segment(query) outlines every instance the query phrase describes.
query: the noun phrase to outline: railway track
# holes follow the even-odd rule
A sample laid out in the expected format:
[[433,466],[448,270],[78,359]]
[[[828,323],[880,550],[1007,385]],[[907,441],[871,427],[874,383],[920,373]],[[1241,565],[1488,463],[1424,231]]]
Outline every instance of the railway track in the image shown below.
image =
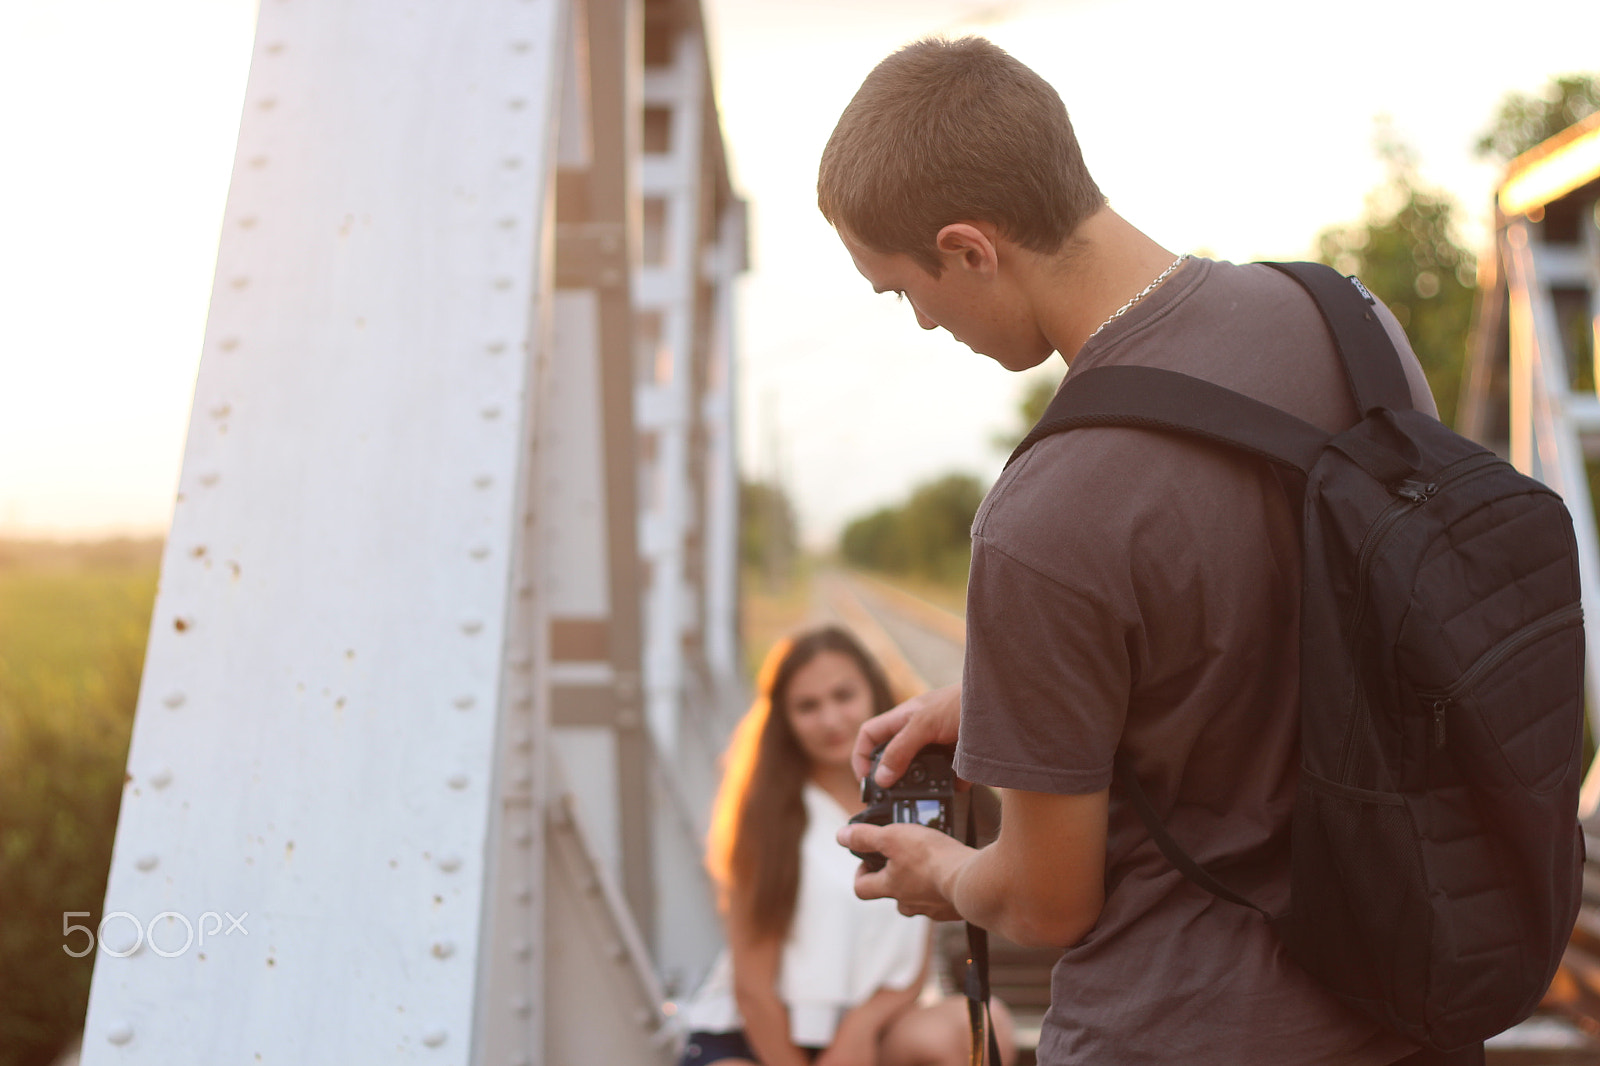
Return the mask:
[[817,577],[817,593],[821,609],[854,631],[883,664],[897,693],[904,698],[922,691],[959,681],[964,653],[964,618],[874,578],[844,571],[826,571]]
[[[884,664],[892,686],[902,698],[959,680],[964,654],[964,619],[874,577],[843,571],[827,571],[817,577],[818,610],[851,628]],[[1584,908],[1573,945],[1546,1001],[1549,1009],[1489,1041],[1487,1066],[1600,1066],[1600,1044],[1592,1034],[1600,1033],[1600,845],[1591,838],[1590,869],[1586,876]],[[991,944],[992,981],[996,994],[1012,1006],[1017,1017],[1022,1066],[1030,1065],[1039,1025],[1049,1001],[1049,970],[1058,952],[1022,948],[993,938]],[[959,988],[966,941],[960,923],[949,923],[940,929],[939,944],[946,963],[948,988]],[[1591,834],[1600,833],[1599,816],[1587,828]]]

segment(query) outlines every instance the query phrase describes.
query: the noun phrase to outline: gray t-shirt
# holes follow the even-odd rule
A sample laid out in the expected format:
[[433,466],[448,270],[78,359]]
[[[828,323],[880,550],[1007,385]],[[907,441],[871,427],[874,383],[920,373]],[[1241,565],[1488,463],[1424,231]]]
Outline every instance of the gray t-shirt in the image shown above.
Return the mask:
[[[1175,841],[1238,890],[1275,913],[1288,902],[1287,835],[1296,774],[1300,562],[1294,496],[1265,463],[1168,435],[1112,426],[1079,430],[1042,440],[999,478],[975,518],[958,772],[972,782],[1047,793],[1086,794],[1108,788],[1118,744],[1133,756],[1145,790]],[[1186,880],[1159,852],[1132,809],[1111,792],[1105,904],[1096,926],[1057,963],[1039,1050],[1040,1064],[1258,1066],[1379,1066],[1416,1050],[1337,1002],[1291,961],[1257,912],[1220,900]],[[1115,363],[1165,367],[1217,382],[1337,432],[1356,416],[1336,354],[1313,303],[1292,280],[1266,267],[1194,260],[1082,348],[1069,372]],[[1435,413],[1424,378],[1387,309],[1384,319],[1405,356],[1419,409]]]

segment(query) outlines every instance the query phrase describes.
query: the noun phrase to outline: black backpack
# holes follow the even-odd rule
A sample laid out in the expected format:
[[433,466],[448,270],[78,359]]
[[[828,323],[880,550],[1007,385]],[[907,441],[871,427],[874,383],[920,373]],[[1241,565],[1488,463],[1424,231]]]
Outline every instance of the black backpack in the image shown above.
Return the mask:
[[[1585,844],[1576,818],[1583,728],[1584,645],[1576,544],[1568,511],[1555,492],[1413,408],[1400,361],[1363,285],[1322,265],[1270,264],[1299,282],[1315,299],[1344,363],[1361,420],[1334,437],[1304,421],[1209,382],[1151,367],[1107,366],[1072,375],[1008,463],[1045,436],[1086,425],[1121,425],[1175,432],[1257,456],[1304,476],[1300,710],[1301,764],[1292,822],[1290,912],[1270,919],[1293,958],[1344,1001],[1419,1044],[1445,1051],[1483,1040],[1530,1015],[1555,975],[1579,907]],[[1231,902],[1256,907],[1200,867],[1168,835],[1121,752],[1114,777],[1169,861],[1202,886]]]

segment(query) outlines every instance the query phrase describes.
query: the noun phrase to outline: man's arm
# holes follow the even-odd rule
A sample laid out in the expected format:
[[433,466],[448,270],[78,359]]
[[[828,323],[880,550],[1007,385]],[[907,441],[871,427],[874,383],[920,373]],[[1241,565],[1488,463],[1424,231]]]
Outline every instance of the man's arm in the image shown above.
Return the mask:
[[880,872],[858,871],[855,892],[863,898],[893,897],[904,914],[926,914],[940,920],[965,919],[1025,946],[1070,947],[1092,929],[1103,905],[1108,791],[1084,795],[1061,795],[1001,789],[1002,814],[999,838],[983,849],[974,850],[935,830],[913,825],[849,825],[839,832],[839,841],[857,852],[879,851],[889,859]]

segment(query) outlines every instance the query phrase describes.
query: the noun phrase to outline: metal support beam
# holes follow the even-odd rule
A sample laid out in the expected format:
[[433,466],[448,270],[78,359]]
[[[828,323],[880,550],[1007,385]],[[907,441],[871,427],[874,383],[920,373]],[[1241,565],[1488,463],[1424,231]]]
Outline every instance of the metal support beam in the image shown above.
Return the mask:
[[[548,751],[499,756],[531,709],[530,615],[515,591],[528,567],[533,367],[547,332],[547,203],[566,4],[561,0],[485,5],[419,0],[400,12],[382,0],[334,0],[321,4],[262,4],[175,514],[165,554],[109,878],[106,912],[120,912],[95,967],[82,1059],[88,1066],[240,1063],[469,1062],[486,1047],[479,1034],[497,1006],[478,993],[507,981],[538,987],[531,962],[497,957],[492,930],[541,925],[536,836],[520,866],[496,853],[499,840],[530,825],[513,798],[538,794]],[[531,886],[526,900],[490,888],[502,879]],[[208,914],[240,919],[222,936]]]
[[[594,1060],[636,1066],[669,1062],[676,1037],[660,1009],[666,995],[687,992],[716,948],[716,922],[698,851],[717,737],[700,730],[676,759],[657,759],[653,735],[679,736],[681,720],[731,722],[730,683],[676,687],[657,730],[644,713],[645,648],[667,648],[666,676],[704,676],[700,647],[735,648],[732,609],[647,618],[643,589],[684,586],[686,538],[670,566],[641,551],[641,489],[660,457],[645,446],[635,350],[642,288],[665,276],[640,269],[645,0],[520,0],[478,5],[421,0],[398,12],[379,0],[263,5],[184,464],[133,735],[81,1061],[92,1066],[234,1062],[423,1062],[443,1066]],[[715,375],[699,366],[684,408],[705,419],[669,462],[695,479],[694,537],[714,490],[732,519],[731,390],[700,407]],[[702,52],[686,69],[704,123],[683,196],[722,215],[732,202]],[[718,238],[701,225],[669,282],[728,298],[741,262],[703,254]],[[674,325],[674,359],[711,351],[731,367],[731,332],[698,313]],[[696,4],[650,2],[649,23],[666,36],[701,38]]]
[[[1593,396],[1577,398],[1569,385],[1571,373],[1557,321],[1549,283],[1538,267],[1553,258],[1539,254],[1536,235],[1527,220],[1512,221],[1503,232],[1501,251],[1507,274],[1510,341],[1510,449],[1513,465],[1546,483],[1562,495],[1571,512],[1578,549],[1583,606],[1586,618],[1600,618],[1600,547],[1579,427],[1571,409],[1578,406],[1592,415],[1597,405]],[[1589,641],[1586,657],[1586,683],[1589,693],[1600,693],[1600,642]],[[1583,789],[1583,807],[1587,813],[1600,805],[1600,776],[1592,768]],[[1593,733],[1600,736],[1600,699],[1589,699],[1589,709]],[[1600,285],[1600,273],[1591,284]]]
[[649,741],[644,728],[641,685],[643,640],[638,539],[638,445],[634,407],[634,325],[632,279],[639,229],[637,179],[642,117],[639,104],[643,22],[638,0],[587,0],[582,6],[586,37],[590,158],[584,171],[570,173],[563,188],[582,189],[583,203],[569,207],[558,201],[558,247],[576,258],[561,258],[557,277],[588,279],[595,292],[602,414],[608,583],[609,660],[612,670],[612,725],[615,735],[623,891],[648,944],[653,940],[655,897],[648,783],[650,768]]

